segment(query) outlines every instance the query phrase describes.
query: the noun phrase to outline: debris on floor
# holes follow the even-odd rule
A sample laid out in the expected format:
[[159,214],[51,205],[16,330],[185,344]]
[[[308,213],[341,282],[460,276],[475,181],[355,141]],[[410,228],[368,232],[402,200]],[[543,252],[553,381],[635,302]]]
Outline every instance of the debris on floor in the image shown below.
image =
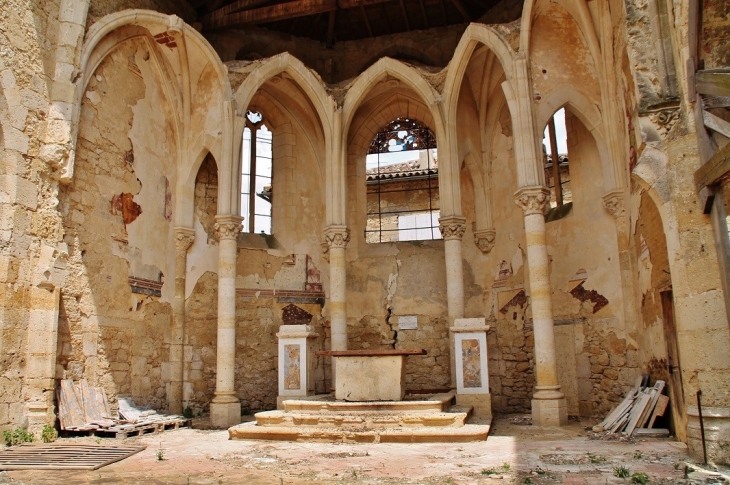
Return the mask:
[[661,428],[653,428],[657,417],[664,415],[670,399],[662,393],[666,383],[658,379],[653,387],[648,387],[648,375],[638,377],[635,387],[630,391],[622,402],[600,423],[592,428],[595,433],[601,433],[608,435],[621,433],[630,437],[660,438],[669,436],[669,430]]
[[0,452],[0,470],[94,470],[129,457],[144,450],[147,446],[119,447],[67,444],[55,443],[40,445],[23,445],[12,447]]
[[111,417],[108,400],[102,387],[91,387],[85,379],[81,379],[77,384],[70,379],[63,379],[61,383],[58,396],[60,425],[62,430],[70,432],[113,436],[118,438],[190,426],[191,420],[179,415],[170,415],[158,414],[155,410],[145,409],[137,409],[130,398],[119,398],[119,410],[120,418]]

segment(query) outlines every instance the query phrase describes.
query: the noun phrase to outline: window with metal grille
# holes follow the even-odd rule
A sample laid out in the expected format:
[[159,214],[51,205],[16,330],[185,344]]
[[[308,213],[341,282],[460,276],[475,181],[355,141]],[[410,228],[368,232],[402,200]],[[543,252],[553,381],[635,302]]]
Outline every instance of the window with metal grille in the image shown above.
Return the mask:
[[256,112],[248,111],[246,115],[246,124],[243,135],[242,158],[241,209],[241,214],[244,218],[242,231],[260,234],[272,234],[272,202],[273,198],[272,181],[272,133],[265,124],[263,114]]
[[366,243],[373,243],[441,239],[438,222],[440,209],[439,202],[438,167],[436,141],[431,129],[412,118],[396,118],[376,134],[371,144],[366,160],[367,219],[365,233]]

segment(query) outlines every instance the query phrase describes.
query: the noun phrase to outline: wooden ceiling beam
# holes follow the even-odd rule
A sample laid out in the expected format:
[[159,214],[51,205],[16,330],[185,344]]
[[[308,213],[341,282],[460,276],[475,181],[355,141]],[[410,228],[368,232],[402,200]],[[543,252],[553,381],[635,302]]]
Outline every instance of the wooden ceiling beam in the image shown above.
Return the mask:
[[378,4],[383,3],[387,3],[395,0],[338,0],[338,6],[343,9],[354,8],[362,6],[364,7]]
[[403,14],[406,27],[406,30],[409,31],[411,30],[407,12],[405,8],[404,1],[400,0],[400,4],[401,10]]
[[471,22],[472,20],[471,16],[465,6],[461,0],[451,0],[453,4],[454,4],[461,14],[465,21],[466,22]]
[[221,8],[217,8],[222,4],[224,0],[214,0],[211,4],[210,8],[211,12],[202,18],[203,22],[209,18],[219,18],[234,13],[258,7],[270,1],[271,0],[238,0]]
[[423,18],[424,19],[425,29],[429,29],[429,24],[427,15],[424,2],[423,0],[419,0],[420,7]]
[[369,37],[373,37],[373,33],[369,19],[365,10],[364,6],[360,6],[361,13],[364,19],[369,36]]
[[331,48],[334,44],[334,38],[335,22],[336,10],[332,10],[329,12],[328,27],[326,45]]
[[237,26],[261,24],[282,20],[305,16],[320,14],[332,11],[337,8],[337,0],[297,0],[273,5],[229,14],[222,17],[211,17],[203,23],[205,28],[219,28]]
[[695,78],[696,91],[702,94],[717,96],[730,96],[730,71],[720,70],[716,71],[697,71]]

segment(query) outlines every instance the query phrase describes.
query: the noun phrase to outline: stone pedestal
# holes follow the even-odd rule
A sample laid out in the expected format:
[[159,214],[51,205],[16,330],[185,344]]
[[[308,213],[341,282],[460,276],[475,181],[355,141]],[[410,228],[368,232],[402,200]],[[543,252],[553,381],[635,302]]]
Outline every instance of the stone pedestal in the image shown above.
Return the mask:
[[[706,406],[702,404],[703,421],[708,463],[727,465],[730,461],[730,451],[727,446],[730,435],[730,408],[724,407]],[[687,409],[687,443],[690,456],[702,461],[704,454],[702,444],[702,432],[699,419],[699,411],[696,405],[690,405]]]
[[283,410],[283,400],[287,398],[309,396],[314,394],[314,377],[313,379],[315,340],[319,336],[310,325],[281,325],[277,334],[278,339],[278,385],[277,408]]
[[335,386],[335,396],[337,400],[356,401],[401,401],[405,395],[405,356],[353,356],[351,357],[335,357],[334,362],[337,379]]
[[454,321],[454,326],[449,329],[453,337],[454,347],[457,395],[456,400],[457,405],[471,406],[476,417],[492,418],[491,396],[489,390],[486,334],[489,329],[484,318],[461,318]]

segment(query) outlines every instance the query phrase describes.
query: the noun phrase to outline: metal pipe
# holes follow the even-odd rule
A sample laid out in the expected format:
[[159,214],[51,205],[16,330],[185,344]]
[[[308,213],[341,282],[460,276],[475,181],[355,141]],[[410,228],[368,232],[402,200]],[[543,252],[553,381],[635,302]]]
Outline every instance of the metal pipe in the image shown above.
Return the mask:
[[704,464],[707,465],[707,460],[706,441],[701,404],[701,399],[702,391],[698,389],[697,394],[697,402],[699,419],[703,451]]

